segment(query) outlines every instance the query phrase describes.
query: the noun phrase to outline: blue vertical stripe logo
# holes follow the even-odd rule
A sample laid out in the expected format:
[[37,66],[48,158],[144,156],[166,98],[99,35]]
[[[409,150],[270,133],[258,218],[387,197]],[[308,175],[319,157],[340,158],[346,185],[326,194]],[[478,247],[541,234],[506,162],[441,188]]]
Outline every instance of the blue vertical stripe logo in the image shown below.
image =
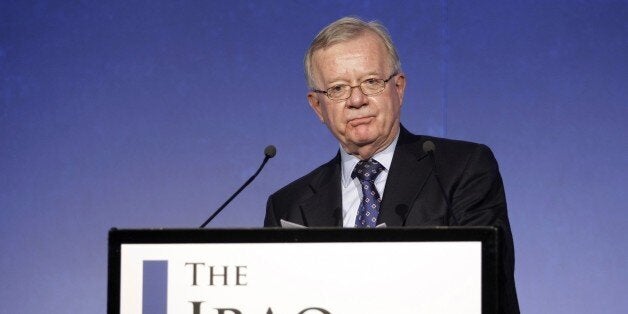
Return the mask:
[[164,260],[143,261],[143,277],[142,314],[167,314],[167,288],[168,266],[168,261]]

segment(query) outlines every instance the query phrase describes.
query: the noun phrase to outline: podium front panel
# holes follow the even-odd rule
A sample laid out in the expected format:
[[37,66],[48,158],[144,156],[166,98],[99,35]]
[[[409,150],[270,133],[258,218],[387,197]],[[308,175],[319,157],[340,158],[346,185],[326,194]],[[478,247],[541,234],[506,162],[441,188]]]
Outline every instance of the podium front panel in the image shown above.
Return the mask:
[[495,313],[496,305],[497,229],[488,228],[316,229],[222,229],[196,230],[111,230],[110,235],[108,314],[237,314],[260,313],[264,314],[411,313],[463,313],[476,314]]

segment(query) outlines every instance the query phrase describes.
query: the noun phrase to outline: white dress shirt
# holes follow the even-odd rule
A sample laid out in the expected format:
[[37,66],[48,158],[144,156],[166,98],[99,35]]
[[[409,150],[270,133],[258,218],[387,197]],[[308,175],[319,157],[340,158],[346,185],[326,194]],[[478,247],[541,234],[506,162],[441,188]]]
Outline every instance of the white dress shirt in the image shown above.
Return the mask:
[[[362,198],[362,192],[361,185],[358,178],[352,179],[351,175],[355,167],[360,160],[355,156],[351,155],[344,151],[341,146],[340,152],[341,156],[341,167],[342,175],[341,179],[342,191],[342,195],[343,227],[355,227],[355,221]],[[381,164],[385,168],[377,177],[374,183],[381,199],[383,198],[385,185],[399,135],[399,132],[391,144],[379,153],[375,154],[372,158]]]

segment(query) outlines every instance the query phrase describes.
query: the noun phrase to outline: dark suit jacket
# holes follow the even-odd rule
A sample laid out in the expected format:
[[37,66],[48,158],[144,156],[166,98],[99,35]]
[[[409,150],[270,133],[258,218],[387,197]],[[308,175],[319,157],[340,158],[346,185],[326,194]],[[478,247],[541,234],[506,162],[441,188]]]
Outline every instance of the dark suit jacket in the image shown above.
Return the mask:
[[[447,220],[449,225],[472,226],[495,226],[500,228],[502,241],[500,281],[500,313],[519,313],[514,280],[514,252],[503,185],[495,158],[487,146],[473,143],[411,134],[402,126],[401,131],[389,171],[377,223],[386,223],[387,227],[408,226],[441,226]],[[319,227],[342,226],[341,168],[339,153],[333,159],[301,178],[291,183],[270,196],[268,200],[265,221],[267,227],[279,226],[280,219],[311,227]],[[446,220],[447,204],[434,175],[434,165],[432,160],[436,161],[436,167],[442,185],[451,205],[451,215]],[[423,142],[430,140],[435,144],[434,159],[430,158],[422,149]]]

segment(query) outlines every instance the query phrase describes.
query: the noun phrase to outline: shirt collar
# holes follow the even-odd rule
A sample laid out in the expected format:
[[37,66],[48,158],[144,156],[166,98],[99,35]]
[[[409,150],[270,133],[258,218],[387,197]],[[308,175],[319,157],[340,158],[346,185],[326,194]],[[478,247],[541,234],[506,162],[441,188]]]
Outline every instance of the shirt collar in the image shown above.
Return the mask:
[[[345,188],[354,180],[351,178],[351,174],[356,165],[360,160],[358,157],[348,154],[341,146],[340,151],[341,159],[342,177],[341,182]],[[395,148],[399,137],[399,131],[398,133],[392,142],[383,150],[375,154],[372,158],[381,164],[385,169],[382,171],[388,172],[391,164],[394,153]]]

